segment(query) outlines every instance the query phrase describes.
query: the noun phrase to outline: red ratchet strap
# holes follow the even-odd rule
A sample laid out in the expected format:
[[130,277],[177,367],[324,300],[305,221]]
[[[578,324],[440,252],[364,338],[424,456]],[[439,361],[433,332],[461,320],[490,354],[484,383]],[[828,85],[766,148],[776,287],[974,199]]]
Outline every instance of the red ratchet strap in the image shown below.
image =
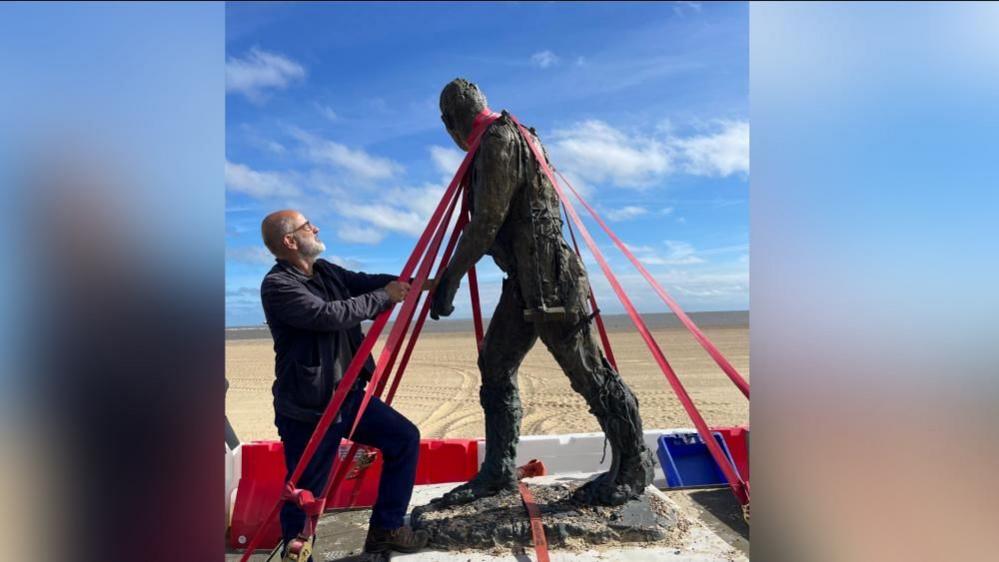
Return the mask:
[[[402,359],[396,371],[396,377],[385,400],[387,404],[390,404],[404,372],[423,326],[432,301],[433,289],[428,294],[418,315],[414,330],[409,339]],[[443,270],[446,266],[455,247],[460,233],[467,221],[464,215],[465,198],[463,198],[463,206],[455,225],[435,275],[435,279],[439,279]],[[376,395],[381,396],[389,378],[387,375],[379,384],[376,390]],[[390,370],[395,356],[388,366]],[[464,190],[464,183],[460,189]]]
[[307,539],[315,533],[315,528],[318,517],[322,512],[323,508],[323,502],[316,500],[310,491],[302,489],[296,489],[287,485],[282,495],[283,500],[292,502],[306,514],[306,522],[300,536]]
[[553,176],[545,158],[522,125],[511,116],[518,129],[533,153],[536,161],[557,192],[567,212],[576,224],[581,234],[600,266],[615,292],[683,406],[687,412],[714,459],[725,475],[733,492],[742,505],[749,504],[749,486],[736,474],[695,406],[642,319],[623,289],[571,203]]
[[[428,314],[432,299],[432,291],[424,301],[412,333],[409,338],[407,345],[396,371],[396,375],[385,399],[385,403],[390,405],[407,367],[411,355]],[[359,444],[353,443],[346,457],[335,467],[331,467],[331,474],[327,479],[327,484],[324,490],[323,497],[327,497],[331,489],[337,488],[344,479],[349,479],[351,474],[348,470],[353,464]],[[460,233],[467,221],[460,215],[444,253],[436,274],[436,278],[440,278],[441,273],[448,262],[458,239]],[[353,489],[346,507],[351,508],[356,500],[364,477],[366,473],[367,466],[359,468]],[[380,382],[376,394],[382,397],[384,388],[390,376],[386,376]]]
[[469,146],[469,153],[473,152],[471,146],[476,142],[476,148],[481,135],[487,127],[500,117],[500,114],[494,112],[487,107],[479,112],[474,119],[472,129],[469,135],[466,139],[466,142]]
[[[484,333],[478,289],[477,276],[474,264],[467,272],[473,317],[473,323],[477,344],[477,349],[481,349]],[[472,131],[467,141],[470,146],[474,139],[479,139],[486,128],[499,118],[500,114],[494,112],[488,108],[484,108],[476,116],[473,122]],[[462,216],[466,224],[470,221],[471,209],[468,203],[468,193],[467,188],[464,193]]]
[[[421,291],[411,291],[407,296],[393,329],[379,359],[379,363],[366,390],[365,395],[360,405],[348,438],[351,439],[372,395],[374,389],[384,372],[384,362],[393,352],[402,334],[403,323],[398,319],[405,318],[407,327]],[[464,183],[465,176],[481,140],[482,133],[500,116],[485,108],[474,118],[472,131],[467,140],[469,146],[467,154],[452,181],[451,186]],[[455,203],[460,195],[457,189],[447,212],[447,218],[442,222],[436,234],[431,248],[427,250],[427,256],[419,268],[414,284],[420,288],[427,279],[430,268],[436,256],[441,241],[449,223]]]
[[[473,265],[467,272],[473,319],[474,331],[477,343],[477,350],[481,351],[481,348],[484,336],[484,332],[475,266]],[[463,203],[462,218],[466,225],[470,220],[471,211],[468,205],[468,193],[466,189]]]
[[[394,358],[399,343],[404,332],[408,327],[417,303],[421,295],[421,290],[409,292],[404,300],[403,305],[382,351],[371,379],[367,386],[347,439],[351,441],[370,400],[384,375],[390,359]],[[436,233],[423,261],[422,261],[412,284],[420,288],[428,279],[431,266],[436,259],[439,248],[460,194],[456,192],[450,203],[448,210]]]
[[[413,350],[424,325],[432,300],[433,293],[431,291],[425,300],[417,319],[414,329],[407,343],[406,349],[398,367],[395,378],[385,400],[386,404],[391,404],[400,383],[404,374]],[[467,203],[468,199],[466,191],[459,217],[439,265],[435,278],[439,279],[449,261],[461,233],[468,222],[469,218]],[[476,320],[476,340],[479,348],[483,339],[481,313],[479,305],[477,286],[470,277],[470,289],[472,297],[473,315]],[[357,479],[347,507],[352,507],[356,498],[364,472],[365,467],[360,469]],[[328,479],[327,492],[330,487],[335,487],[344,477],[338,473],[332,478]],[[380,383],[376,393],[380,396],[389,377],[385,377]],[[352,460],[358,444],[354,444],[346,458]],[[348,464],[344,464],[338,470],[346,472]],[[474,275],[474,269],[469,275]]]
[[[316,428],[288,481],[286,486],[294,491],[295,485],[314,455],[319,444],[342,407],[348,391],[354,384],[366,359],[391,315],[391,308],[378,316],[355,354],[333,396],[317,424]],[[470,144],[468,151],[405,265],[399,277],[402,281],[410,279],[418,260],[427,247],[431,237],[438,228],[446,208],[456,200],[459,190],[459,185],[466,173],[479,143],[479,138],[475,136]],[[247,562],[263,538],[263,531],[274,518],[285,500],[281,498],[272,508],[248,544],[239,561]],[[407,296],[403,309],[409,304],[409,314],[421,291],[414,291]],[[490,119],[491,115],[483,119],[478,131],[479,135],[494,118]],[[357,419],[361,417],[371,396],[366,393],[362,408],[358,410]],[[421,286],[425,279],[429,266],[422,271],[423,279],[416,280]],[[326,494],[317,501],[324,505]]]
[[[429,293],[419,314],[415,327],[399,365],[396,377],[386,397],[386,403],[391,403],[407,366],[418,337],[421,332],[427,318],[432,301],[432,293]],[[460,215],[434,278],[439,279],[451,256],[458,240],[459,234],[467,223],[467,217]]]
[[[411,308],[405,307],[412,295],[418,299],[421,291],[411,291],[406,300],[403,308],[400,312],[386,345],[381,354],[373,376],[367,387],[365,397],[369,398],[375,391],[380,396],[389,378],[383,376],[386,372],[390,371],[400,349],[398,345],[402,334],[406,332],[412,319],[415,299]],[[451,201],[447,212],[420,267],[414,284],[421,287],[427,278],[430,266],[436,258],[437,252],[442,238],[447,229],[458,198],[458,193]],[[346,458],[336,466],[330,468],[332,477],[328,477],[322,496],[327,498],[330,491],[339,487],[355,457],[359,444],[353,443]],[[364,401],[358,411],[348,440],[352,439],[353,433],[368,402]],[[419,324],[421,328],[430,299],[425,299]],[[394,390],[401,378],[405,368],[403,364],[397,374],[392,394],[394,397]],[[415,343],[418,331],[410,339],[406,359],[408,363],[408,354]],[[455,241],[455,233],[453,233],[451,242]],[[351,497],[350,504],[354,503]]]
[[750,391],[748,382],[742,377],[717,348],[684,312],[627,247],[611,230],[593,208],[589,205],[560,172],[556,171],[571,191],[618,247],[640,272],[667,305],[688,329],[694,337],[709,354],[745,396],[749,399]]
[[[593,316],[596,323],[601,341],[606,357],[608,361],[615,371],[619,371],[610,343],[609,338],[602,320],[592,287],[589,287],[589,299]],[[566,223],[576,254],[582,259],[572,226],[571,221],[566,213]]]
[[[431,306],[432,291],[424,301],[412,334],[410,336],[394,379],[385,400],[386,404],[391,404],[402,378]],[[462,207],[447,247],[441,260],[435,278],[440,279],[442,273],[448,264],[459,237],[470,218],[470,210],[468,206],[467,173],[461,178]],[[479,348],[483,338],[483,328],[481,312],[479,305],[477,284],[473,267],[469,272],[469,284],[472,297],[473,315],[476,336]],[[499,115],[485,110],[477,116],[473,126],[473,133],[470,139],[477,139],[488,125],[492,123]],[[327,480],[326,492],[322,495],[327,498],[329,489],[337,487],[345,477],[349,462],[337,468],[335,473]],[[376,394],[381,397],[390,375],[379,381]],[[358,445],[354,443],[345,459],[352,461]],[[390,372],[399,348],[397,347],[392,355],[386,372]],[[356,493],[351,495],[347,508],[352,507]],[[360,476],[354,487],[355,492],[360,488]],[[441,226],[442,230],[449,220],[445,220]],[[403,328],[404,333],[411,317],[406,319],[407,326]],[[448,219],[451,213],[449,209]]]
[[532,536],[537,557],[537,562],[550,562],[546,537],[541,519],[540,512],[527,485],[522,482],[518,482],[518,487],[524,504],[529,516]]

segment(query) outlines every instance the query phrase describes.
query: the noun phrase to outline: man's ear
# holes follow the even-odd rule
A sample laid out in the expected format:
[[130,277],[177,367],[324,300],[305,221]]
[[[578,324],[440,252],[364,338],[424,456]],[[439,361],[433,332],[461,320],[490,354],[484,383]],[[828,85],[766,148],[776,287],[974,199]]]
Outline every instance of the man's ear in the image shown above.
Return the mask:
[[292,234],[286,234],[282,239],[282,243],[285,248],[292,250],[296,250],[298,249],[297,245],[297,241]]

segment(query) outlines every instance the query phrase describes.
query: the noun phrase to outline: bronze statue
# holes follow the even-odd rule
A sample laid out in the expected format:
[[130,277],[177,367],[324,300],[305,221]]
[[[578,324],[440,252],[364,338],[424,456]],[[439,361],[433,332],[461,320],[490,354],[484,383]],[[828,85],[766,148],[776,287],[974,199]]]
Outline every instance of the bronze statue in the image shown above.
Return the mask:
[[[462,277],[485,254],[491,255],[498,267],[506,273],[500,299],[485,335],[478,361],[482,379],[479,398],[485,414],[486,454],[478,476],[438,500],[447,506],[517,488],[515,458],[522,414],[516,375],[522,360],[540,337],[570,380],[572,388],[584,397],[612,446],[611,468],[579,489],[573,498],[584,504],[619,505],[640,495],[653,479],[653,458],[643,442],[637,399],[603,355],[592,333],[586,304],[590,289],[584,265],[563,239],[559,198],[508,113],[504,113],[484,131],[469,172],[469,204],[472,215],[450,262],[440,278],[432,302],[431,317],[448,316],[453,310],[452,302]],[[446,129],[460,149],[468,151],[467,139],[478,114],[487,108],[486,98],[476,85],[460,78],[449,83],[441,93],[440,106]],[[532,128],[533,143],[545,151]]]

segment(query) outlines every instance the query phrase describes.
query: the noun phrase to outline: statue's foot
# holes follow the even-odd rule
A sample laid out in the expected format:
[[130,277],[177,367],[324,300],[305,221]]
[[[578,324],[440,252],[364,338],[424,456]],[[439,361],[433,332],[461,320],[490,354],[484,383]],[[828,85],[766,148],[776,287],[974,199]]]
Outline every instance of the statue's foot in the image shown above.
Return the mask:
[[479,498],[491,496],[507,491],[515,491],[517,487],[516,479],[512,476],[506,477],[498,477],[485,475],[481,472],[477,476],[468,482],[457,487],[441,497],[431,500],[431,504],[438,507],[447,507],[469,503]]
[[594,479],[586,483],[575,491],[572,497],[575,502],[585,505],[599,505],[616,506],[624,504],[630,499],[637,496],[640,492],[636,493],[629,484],[616,482],[608,471],[599,475]]
[[653,480],[654,472],[654,464],[650,452],[646,450],[632,463],[623,463],[615,475],[609,471],[599,475],[576,490],[573,495],[573,500],[578,503],[586,505],[599,505],[616,506],[621,505],[632,499],[639,497]]

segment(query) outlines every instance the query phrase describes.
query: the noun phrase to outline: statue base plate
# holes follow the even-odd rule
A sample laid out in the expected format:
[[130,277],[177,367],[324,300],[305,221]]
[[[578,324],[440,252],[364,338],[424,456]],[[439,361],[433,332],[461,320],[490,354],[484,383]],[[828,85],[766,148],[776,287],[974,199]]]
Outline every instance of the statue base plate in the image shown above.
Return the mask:
[[[542,484],[528,484],[539,509],[549,547],[589,549],[595,545],[611,545],[635,543],[661,543],[665,546],[680,541],[690,523],[652,485],[639,497],[620,506],[593,506],[578,504],[572,500],[572,493],[583,483],[576,479],[564,479],[568,481]],[[529,518],[519,493],[511,491],[456,506],[439,507],[432,503],[414,508],[410,520],[413,528],[426,530],[430,536],[430,547],[445,550],[486,550],[530,546],[532,542]]]

